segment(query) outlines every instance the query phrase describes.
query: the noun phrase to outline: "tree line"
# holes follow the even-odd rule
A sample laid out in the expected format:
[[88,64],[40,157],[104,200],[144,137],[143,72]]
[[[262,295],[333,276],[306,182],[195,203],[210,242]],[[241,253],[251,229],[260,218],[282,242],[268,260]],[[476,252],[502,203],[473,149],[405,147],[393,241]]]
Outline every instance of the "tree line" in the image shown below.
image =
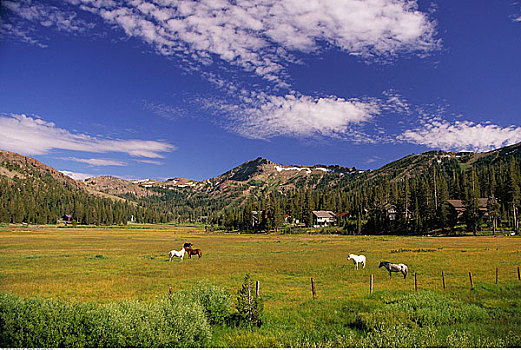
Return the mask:
[[[282,226],[284,213],[293,222],[297,221],[311,227],[313,221],[312,210],[330,210],[336,212],[348,212],[349,217],[340,221],[346,233],[363,233],[424,234],[435,231],[452,231],[457,224],[465,224],[467,230],[476,233],[485,220],[494,230],[499,227],[516,229],[519,218],[518,209],[521,203],[521,159],[512,157],[494,162],[486,161],[477,161],[471,166],[462,166],[460,161],[453,159],[445,159],[442,163],[434,162],[421,175],[413,177],[404,176],[398,177],[391,170],[373,178],[348,183],[343,189],[326,186],[314,190],[306,189],[295,189],[285,193],[272,193],[259,200],[248,199],[240,208],[227,208],[223,214],[212,217],[211,223],[225,228],[248,231],[277,229]],[[448,199],[460,199],[464,205],[464,214],[459,217],[449,203]],[[487,198],[486,210],[480,209],[479,198]],[[395,217],[391,219],[387,210],[391,205],[395,211]],[[255,217],[253,213],[262,211],[261,218]]]
[[169,220],[168,215],[142,206],[131,204],[127,201],[115,200],[98,197],[68,183],[62,183],[55,179],[51,175],[27,168],[23,169],[13,164],[2,164],[2,167],[22,173],[24,176],[15,176],[14,178],[0,177],[0,223],[55,224],[65,216],[69,214],[72,223],[94,225],[102,225],[125,224],[133,218],[135,222],[146,223],[152,223],[165,222]]

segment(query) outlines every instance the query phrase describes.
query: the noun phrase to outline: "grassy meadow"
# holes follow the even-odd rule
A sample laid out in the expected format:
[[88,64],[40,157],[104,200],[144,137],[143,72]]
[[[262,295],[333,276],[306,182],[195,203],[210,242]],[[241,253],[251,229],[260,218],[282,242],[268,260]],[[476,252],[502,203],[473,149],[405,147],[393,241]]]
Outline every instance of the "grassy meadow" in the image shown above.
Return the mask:
[[[521,346],[521,283],[518,279],[517,266],[521,266],[521,240],[516,237],[465,236],[459,237],[443,237],[351,236],[310,234],[288,235],[266,234],[206,233],[202,228],[151,225],[114,228],[0,227],[0,292],[13,294],[25,298],[34,296],[49,297],[76,303],[107,303],[124,300],[152,302],[169,291],[186,291],[202,280],[225,289],[233,299],[247,272],[260,283],[261,294],[264,301],[264,324],[259,330],[215,325],[209,346],[269,346]],[[189,242],[203,251],[203,256],[169,262],[167,252],[173,249],[180,250],[184,242]],[[410,269],[406,279],[395,273],[390,280],[387,270],[377,268],[381,260],[407,264]],[[363,254],[367,257],[367,269],[355,271],[352,261],[346,261],[348,253]],[[310,277],[315,279],[317,300],[312,301]],[[374,294],[369,293],[370,274],[374,274]],[[443,317],[444,310],[458,310],[452,318]],[[468,271],[472,272],[475,288],[470,290]],[[442,288],[441,271],[445,273],[447,291]],[[414,292],[414,273],[418,276],[418,293]],[[499,272],[499,284],[495,284],[496,267]]]

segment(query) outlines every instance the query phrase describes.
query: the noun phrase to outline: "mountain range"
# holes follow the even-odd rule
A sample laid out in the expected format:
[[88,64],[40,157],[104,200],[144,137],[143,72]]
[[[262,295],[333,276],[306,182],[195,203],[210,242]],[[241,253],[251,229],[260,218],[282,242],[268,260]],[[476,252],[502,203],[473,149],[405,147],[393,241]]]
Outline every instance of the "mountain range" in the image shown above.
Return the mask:
[[[380,168],[363,170],[339,165],[285,165],[276,163],[261,157],[246,162],[218,176],[201,181],[197,181],[184,178],[172,178],[164,181],[151,179],[143,180],[127,180],[109,176],[102,176],[90,178],[83,181],[76,181],[53,168],[29,157],[6,151],[0,151],[0,180],[47,174],[64,186],[89,193],[95,196],[121,200],[126,199],[146,206],[161,202],[174,202],[194,208],[203,207],[213,210],[221,210],[227,207],[242,205],[247,198],[260,199],[271,193],[286,193],[294,189],[306,189],[313,190],[327,188],[344,191],[355,190],[369,181],[376,181],[385,178],[392,182],[422,175],[434,164],[447,169],[479,167],[505,160],[510,157],[521,158],[521,143],[483,153],[463,152],[430,151],[422,154],[412,154],[387,164]],[[198,214],[204,214],[206,210],[198,210]],[[34,186],[38,186],[38,181],[33,181]]]

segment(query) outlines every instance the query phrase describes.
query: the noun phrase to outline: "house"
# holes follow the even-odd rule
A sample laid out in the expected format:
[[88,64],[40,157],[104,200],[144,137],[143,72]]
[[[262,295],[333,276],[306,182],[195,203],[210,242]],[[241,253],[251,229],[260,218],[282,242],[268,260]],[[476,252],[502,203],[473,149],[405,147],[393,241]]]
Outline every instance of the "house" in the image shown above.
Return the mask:
[[[451,199],[447,201],[448,203],[455,212],[458,219],[462,216],[466,209],[464,200],[459,200]],[[480,213],[484,216],[488,215],[488,199],[486,198],[478,198],[478,206]]]
[[391,221],[397,220],[396,219],[397,213],[397,209],[395,205],[394,204],[386,203],[383,208],[385,212],[386,217]]
[[313,221],[314,227],[327,227],[336,222],[336,217],[334,212],[330,211],[313,211]]
[[58,219],[58,223],[61,224],[69,224],[73,223],[72,216],[72,215],[65,214],[67,215],[63,215],[59,221]]
[[269,208],[268,210],[252,211],[251,210],[252,218],[252,227],[255,227],[259,225],[262,221],[262,219],[267,219],[269,214]]

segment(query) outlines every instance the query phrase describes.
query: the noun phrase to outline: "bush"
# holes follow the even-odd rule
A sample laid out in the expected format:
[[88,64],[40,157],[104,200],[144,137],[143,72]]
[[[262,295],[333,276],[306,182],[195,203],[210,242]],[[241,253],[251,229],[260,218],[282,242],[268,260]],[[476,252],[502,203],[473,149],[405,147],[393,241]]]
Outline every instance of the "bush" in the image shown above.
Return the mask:
[[103,305],[91,303],[87,304],[69,303],[57,300],[36,297],[24,300],[12,295],[0,294],[0,347],[202,347],[208,345],[211,337],[211,331],[202,308],[198,303],[178,294],[172,299],[163,297],[154,302],[125,301],[108,303]]
[[206,316],[211,324],[224,324],[230,314],[231,304],[230,295],[223,289],[217,286],[211,285],[204,282],[200,282],[193,287],[191,293],[192,298],[200,304],[203,308]]

